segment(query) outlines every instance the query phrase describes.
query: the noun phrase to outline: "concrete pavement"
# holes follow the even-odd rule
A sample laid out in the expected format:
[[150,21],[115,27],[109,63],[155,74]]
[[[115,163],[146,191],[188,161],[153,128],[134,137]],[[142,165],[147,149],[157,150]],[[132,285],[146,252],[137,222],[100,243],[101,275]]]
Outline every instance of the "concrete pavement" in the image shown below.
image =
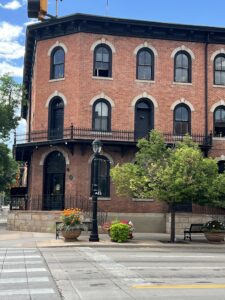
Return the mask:
[[164,247],[182,247],[193,248],[212,248],[216,247],[225,249],[225,243],[217,244],[211,244],[207,242],[203,234],[195,235],[192,241],[183,241],[183,235],[176,235],[176,243],[173,244],[169,243],[170,238],[169,234],[161,233],[134,233],[134,239],[130,240],[126,243],[118,243],[112,242],[107,234],[99,234],[100,240],[99,242],[89,242],[89,232],[83,232],[77,241],[69,242],[64,241],[63,237],[60,237],[57,241],[55,238],[55,234],[53,233],[22,232],[16,231],[10,231],[6,230],[3,226],[0,226],[0,248],[31,248],[62,247]]

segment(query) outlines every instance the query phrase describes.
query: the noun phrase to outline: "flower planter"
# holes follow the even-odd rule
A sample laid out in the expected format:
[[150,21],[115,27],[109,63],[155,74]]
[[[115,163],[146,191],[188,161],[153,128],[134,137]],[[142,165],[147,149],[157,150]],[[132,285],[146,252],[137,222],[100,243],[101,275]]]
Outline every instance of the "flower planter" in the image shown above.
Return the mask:
[[67,241],[71,240],[75,240],[79,237],[81,233],[81,229],[75,229],[73,230],[64,231],[64,230],[61,231],[62,235],[66,241],[69,240]]
[[206,238],[209,242],[218,243],[224,242],[225,232],[204,232],[204,234]]

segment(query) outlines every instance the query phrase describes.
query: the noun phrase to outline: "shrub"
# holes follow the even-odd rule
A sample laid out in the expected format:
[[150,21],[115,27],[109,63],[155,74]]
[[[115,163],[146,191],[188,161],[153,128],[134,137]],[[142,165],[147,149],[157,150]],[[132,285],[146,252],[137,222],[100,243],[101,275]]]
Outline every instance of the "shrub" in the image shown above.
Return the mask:
[[112,225],[111,224],[110,230],[110,234],[112,241],[119,242],[119,243],[126,242],[128,239],[128,237],[130,229],[129,225],[120,223],[116,223]]
[[222,222],[216,221],[218,220],[212,220],[214,221],[210,221],[204,224],[202,228],[203,232],[225,232],[225,224]]

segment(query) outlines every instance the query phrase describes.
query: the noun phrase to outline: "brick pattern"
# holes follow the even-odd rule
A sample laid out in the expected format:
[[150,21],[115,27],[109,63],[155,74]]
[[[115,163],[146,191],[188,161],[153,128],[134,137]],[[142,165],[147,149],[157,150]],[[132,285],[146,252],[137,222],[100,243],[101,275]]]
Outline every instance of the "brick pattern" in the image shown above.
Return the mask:
[[[64,110],[64,127],[69,127],[72,123],[77,127],[92,127],[92,107],[89,102],[97,95],[103,93],[112,99],[116,106],[112,108],[112,130],[134,130],[134,107],[132,103],[134,98],[145,93],[151,95],[157,102],[158,106],[154,112],[154,128],[166,132],[173,132],[173,112],[170,108],[174,102],[181,99],[188,100],[195,109],[191,114],[191,127],[192,133],[204,133],[205,120],[204,113],[205,90],[204,85],[205,76],[204,71],[204,63],[205,45],[200,43],[147,39],[82,33],[78,33],[46,40],[38,41],[37,46],[32,85],[31,130],[46,130],[48,126],[48,109],[45,104],[50,95],[57,91],[63,94],[67,101]],[[65,189],[67,195],[75,195],[79,193],[89,198],[90,176],[90,166],[88,162],[92,154],[91,148],[83,153],[79,146],[75,144],[73,156],[66,145],[60,148],[67,152],[71,163],[67,164]],[[90,47],[100,38],[104,38],[114,46],[116,51],[112,58],[112,80],[93,78],[93,52]],[[99,206],[107,211],[134,212],[167,212],[167,207],[159,202],[135,202],[130,199],[116,196],[114,188],[111,183],[111,201],[99,201]],[[135,48],[146,41],[159,53],[155,58],[155,75],[154,82],[136,81],[136,57],[134,53]],[[173,80],[174,74],[174,61],[171,55],[173,50],[183,45],[193,52],[195,57],[192,61],[192,84],[174,84]],[[65,80],[50,81],[50,58],[47,51],[58,41],[66,45],[68,51],[65,57]],[[209,130],[213,130],[213,113],[209,110],[213,104],[225,98],[225,88],[213,87],[213,62],[209,59],[215,51],[221,49],[224,45],[208,45],[208,74]],[[40,165],[41,156],[50,149],[45,147],[34,150],[30,166],[29,189],[30,196],[42,193],[43,187],[43,165]],[[134,155],[133,151],[128,151],[124,157],[120,154],[120,147],[105,147],[104,151],[112,157],[115,164],[133,160]],[[209,154],[214,157],[225,155],[224,140],[214,141],[214,145]],[[73,179],[68,178],[72,175]]]

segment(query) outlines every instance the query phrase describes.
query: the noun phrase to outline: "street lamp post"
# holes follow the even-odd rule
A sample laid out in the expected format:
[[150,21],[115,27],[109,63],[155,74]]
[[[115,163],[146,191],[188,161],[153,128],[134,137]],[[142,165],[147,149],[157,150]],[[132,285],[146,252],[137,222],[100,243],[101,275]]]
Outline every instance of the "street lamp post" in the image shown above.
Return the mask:
[[100,140],[95,139],[92,143],[92,148],[94,153],[93,166],[93,171],[92,190],[92,230],[89,239],[89,241],[98,242],[99,240],[98,232],[97,215],[97,207],[98,187],[98,173],[99,159],[99,155],[101,151],[102,147],[102,144]]

